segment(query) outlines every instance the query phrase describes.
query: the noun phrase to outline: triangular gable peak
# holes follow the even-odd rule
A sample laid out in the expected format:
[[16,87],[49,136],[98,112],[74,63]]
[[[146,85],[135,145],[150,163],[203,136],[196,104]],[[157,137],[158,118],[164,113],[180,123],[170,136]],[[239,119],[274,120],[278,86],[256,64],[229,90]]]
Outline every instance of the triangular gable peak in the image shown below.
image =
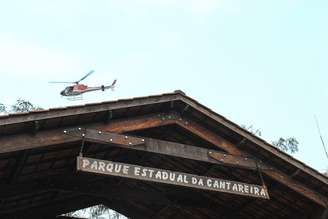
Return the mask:
[[[29,149],[30,150],[77,142],[82,139],[65,135],[62,131],[67,128],[82,127],[106,132],[123,133],[131,135],[147,137],[215,150],[231,155],[233,159],[241,157],[251,158],[269,168],[256,170],[250,174],[263,173],[264,179],[268,184],[269,193],[279,193],[277,187],[283,187],[282,191],[295,196],[295,199],[302,197],[304,200],[325,208],[327,204],[327,196],[322,194],[328,194],[328,179],[324,176],[311,168],[275,148],[266,142],[250,133],[187,96],[181,90],[173,93],[130,99],[53,109],[43,111],[9,115],[0,117],[0,134],[7,138],[0,138],[0,153],[5,154]],[[232,179],[241,178],[252,181],[254,177],[246,178],[250,172],[239,170],[239,165],[235,164],[236,168],[219,169],[226,174],[230,171],[234,171]],[[222,157],[209,156],[209,159],[221,161]],[[205,172],[210,175],[215,170],[211,169]]]

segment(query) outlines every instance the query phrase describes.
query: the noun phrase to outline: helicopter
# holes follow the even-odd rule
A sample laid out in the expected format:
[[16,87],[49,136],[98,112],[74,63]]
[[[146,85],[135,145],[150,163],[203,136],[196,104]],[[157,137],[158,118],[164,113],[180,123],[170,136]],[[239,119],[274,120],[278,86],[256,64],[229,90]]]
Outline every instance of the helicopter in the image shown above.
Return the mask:
[[105,85],[90,87],[84,84],[80,84],[81,81],[85,79],[93,73],[94,73],[94,70],[92,70],[89,72],[83,77],[79,80],[74,82],[70,82],[52,81],[48,82],[51,83],[58,83],[73,84],[75,85],[68,86],[63,90],[59,93],[63,96],[67,96],[68,97],[73,96],[77,96],[87,92],[95,91],[100,90],[104,91],[107,89],[109,89],[114,90],[115,86],[117,80],[115,79],[111,85],[109,85],[105,86]]

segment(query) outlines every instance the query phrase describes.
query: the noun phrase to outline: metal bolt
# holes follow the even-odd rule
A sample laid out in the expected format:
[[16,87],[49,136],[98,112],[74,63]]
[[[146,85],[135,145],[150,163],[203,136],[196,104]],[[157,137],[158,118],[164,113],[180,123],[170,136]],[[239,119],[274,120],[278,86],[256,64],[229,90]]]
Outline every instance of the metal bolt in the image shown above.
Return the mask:
[[82,136],[83,138],[85,135],[85,133],[83,133]]
[[141,141],[144,142],[146,140],[142,139]]
[[98,131],[98,134],[102,134],[102,132],[100,131]]
[[65,130],[62,132],[67,133],[67,131]]
[[212,154],[212,151],[209,151],[209,154]]
[[228,155],[224,154],[223,156],[226,157]]
[[127,144],[132,145],[132,143],[130,142]]
[[129,136],[125,136],[125,139],[129,138],[127,137]]
[[111,143],[113,140],[114,139],[110,139]]
[[81,130],[80,126],[78,129],[79,130]]

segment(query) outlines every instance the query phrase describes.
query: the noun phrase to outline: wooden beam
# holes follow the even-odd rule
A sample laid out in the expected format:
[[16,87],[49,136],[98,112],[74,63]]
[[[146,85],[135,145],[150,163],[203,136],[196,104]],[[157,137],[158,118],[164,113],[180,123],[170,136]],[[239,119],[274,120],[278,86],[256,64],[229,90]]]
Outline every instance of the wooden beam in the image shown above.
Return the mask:
[[200,137],[213,144],[229,153],[229,154],[238,156],[242,156],[243,153],[232,143],[224,139],[216,134],[201,126],[197,123],[191,120],[188,120],[184,118],[185,119],[178,119],[176,120],[176,124],[183,128]]
[[[236,156],[248,156],[233,144],[207,129],[194,122],[184,118],[185,119],[180,118],[175,112],[171,114],[164,114],[164,117],[160,115],[156,114],[139,117],[116,120],[111,121],[110,124],[97,124],[87,125],[91,128],[98,128],[99,130],[115,132],[125,132],[172,124],[176,124],[185,129],[199,136],[220,148],[225,150],[230,154]],[[8,152],[58,144],[69,142],[79,141],[80,139],[65,135],[61,130],[41,131],[32,136],[32,135],[23,134],[19,135],[2,137],[0,140],[0,146],[1,144],[0,153]],[[316,192],[306,187],[297,181],[290,179],[288,175],[276,169],[271,170],[263,170],[264,173],[271,178],[274,179],[306,197],[319,205],[326,207],[328,202],[327,197]]]
[[[271,178],[285,185],[291,189],[311,200],[316,203],[324,207],[328,207],[328,198],[325,196],[303,185],[295,180],[291,179],[288,175],[277,169],[267,164],[272,169],[264,169],[263,172],[264,173]],[[187,130],[209,141],[213,144],[220,148],[222,148],[229,152],[231,155],[240,156],[250,156],[242,151],[233,144],[217,135],[211,131],[206,129],[198,124],[185,118],[182,120],[177,120],[176,123]],[[266,162],[261,161],[264,163]]]
[[265,165],[266,164],[258,163],[257,165],[257,161],[251,158],[235,156],[204,148],[183,144],[155,139],[147,138],[139,138],[133,137],[126,135],[116,134],[104,131],[100,132],[96,130],[90,129],[85,130],[85,131],[77,129],[68,129],[70,130],[65,130],[66,134],[74,137],[78,137],[84,135],[85,140],[98,143],[107,144],[111,146],[119,147],[132,150],[144,151],[157,154],[161,154],[171,156],[188,159],[210,163],[231,166],[249,169],[256,170],[258,165],[258,167],[263,169],[270,168]]
[[[57,129],[42,131],[40,131],[34,134],[20,134],[0,137],[0,153],[6,153],[15,151],[24,150],[35,148],[60,144],[73,142],[80,141],[82,137],[73,137],[67,135],[63,133],[64,128]],[[163,120],[162,114],[152,114],[148,115],[142,116],[137,117],[113,120],[108,124],[98,123],[85,125],[90,128],[96,128],[100,130],[121,133],[131,131],[150,128],[167,125],[176,123],[172,120]]]
[[304,172],[312,176],[318,180],[327,184],[328,184],[328,178],[324,176],[310,167],[297,160],[292,158],[285,153],[274,147],[270,144],[266,142],[262,139],[256,136],[251,133],[240,127],[236,124],[228,120],[222,116],[216,113],[205,106],[202,105],[188,96],[182,95],[179,99],[183,102],[189,105],[194,109],[208,118],[206,119],[211,119],[216,122],[226,127],[231,133],[235,133],[252,142],[257,145],[262,149],[272,154],[272,156],[277,156],[282,160],[289,163],[297,168],[301,169]]
[[20,115],[12,115],[5,117],[1,118],[1,125],[7,125],[26,122],[29,122],[37,120],[43,120],[61,117],[64,117],[80,115],[94,113],[106,112],[106,111],[119,109],[126,108],[139,107],[144,105],[164,103],[168,103],[171,101],[175,101],[179,100],[179,96],[182,96],[178,93],[170,93],[168,94],[149,96],[141,98],[137,98],[124,100],[103,102],[101,103],[89,104],[82,106],[77,106],[62,108],[53,109],[42,111],[36,112],[32,112]]
[[170,119],[164,115],[168,115],[166,114],[148,114],[150,115],[146,115],[137,117],[121,119],[113,120],[107,124],[101,124],[93,126],[87,126],[91,128],[96,126],[98,130],[111,132],[122,133],[131,131],[135,131],[145,129],[163,126],[168,125],[175,124],[175,120],[174,118]]
[[[238,206],[239,211],[230,211],[223,214],[223,218],[234,219],[234,218],[238,218],[239,213],[243,211],[245,209],[252,205],[256,205],[257,204],[259,200],[257,199],[255,199],[251,201],[248,200],[240,205],[241,206]],[[279,185],[277,181],[273,181],[268,187],[269,190],[271,191],[276,189]],[[299,175],[300,170],[299,169],[290,175],[290,178],[294,178],[298,173]]]
[[2,137],[0,139],[0,153],[5,153],[36,148],[37,148],[59,144],[79,141],[81,139],[79,138],[74,138],[70,136],[65,135],[62,131],[62,129],[56,129],[58,130],[53,130],[41,131],[34,134],[21,134]]

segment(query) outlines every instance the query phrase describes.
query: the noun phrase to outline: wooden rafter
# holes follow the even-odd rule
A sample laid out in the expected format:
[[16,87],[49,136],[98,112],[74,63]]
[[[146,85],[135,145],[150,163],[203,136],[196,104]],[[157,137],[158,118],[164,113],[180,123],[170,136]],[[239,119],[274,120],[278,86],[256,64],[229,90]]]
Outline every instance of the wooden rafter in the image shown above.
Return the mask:
[[[167,114],[154,114],[146,116],[125,119],[115,120],[112,121],[108,124],[94,124],[87,127],[96,128],[100,130],[114,132],[125,132],[144,129],[172,124],[175,124],[189,131],[194,134],[199,136],[226,151],[230,154],[236,156],[249,156],[233,144],[225,139],[222,138],[215,133],[201,126],[197,123],[187,119],[179,117],[179,115],[175,113],[171,113]],[[1,146],[0,153],[28,149],[36,147],[45,146],[62,143],[78,141],[80,138],[73,138],[64,134],[61,130],[53,130],[49,131],[41,131],[32,136],[27,134],[13,136],[0,139],[0,144]],[[326,197],[306,187],[300,183],[292,179],[286,174],[272,166],[272,169],[264,170],[262,171],[271,178],[285,185],[291,189],[301,194],[319,205],[326,207],[328,202]]]
[[[324,196],[314,191],[289,177],[288,175],[277,169],[267,164],[272,169],[264,169],[263,172],[264,173],[271,178],[285,185],[291,189],[299,193],[318,204],[324,207],[328,207],[328,199]],[[184,118],[184,122],[177,120],[177,124],[189,131],[206,139],[218,147],[220,147],[228,151],[231,155],[242,156],[249,156],[242,151],[233,144],[217,135],[211,131],[202,127],[198,124],[194,122]]]

